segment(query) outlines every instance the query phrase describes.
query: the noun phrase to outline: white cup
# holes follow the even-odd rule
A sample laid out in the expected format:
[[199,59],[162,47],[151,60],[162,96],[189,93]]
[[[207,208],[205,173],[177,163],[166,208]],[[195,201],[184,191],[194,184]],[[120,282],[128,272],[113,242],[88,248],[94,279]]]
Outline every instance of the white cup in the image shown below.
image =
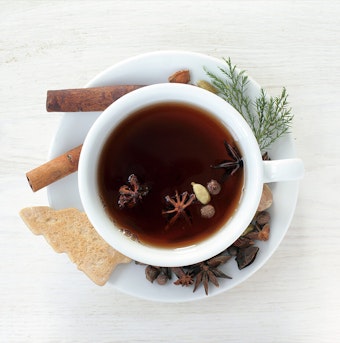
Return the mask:
[[[193,264],[208,259],[224,250],[238,238],[254,217],[260,200],[264,183],[302,179],[304,172],[303,162],[299,159],[290,159],[263,161],[259,147],[251,129],[241,115],[223,99],[203,89],[189,85],[167,83],[143,87],[124,96],[115,102],[104,111],[95,122],[85,139],[80,158],[78,172],[78,178],[80,195],[84,209],[89,219],[97,231],[112,247],[134,260],[147,264],[162,266],[180,266]],[[218,118],[232,135],[237,144],[243,159],[244,171],[244,189],[239,205],[232,216],[218,231],[202,241],[188,247],[176,248],[162,248],[143,244],[133,240],[123,234],[107,214],[100,198],[97,180],[98,161],[103,147],[107,139],[115,128],[126,118],[142,108],[161,102],[181,102],[198,107]]]

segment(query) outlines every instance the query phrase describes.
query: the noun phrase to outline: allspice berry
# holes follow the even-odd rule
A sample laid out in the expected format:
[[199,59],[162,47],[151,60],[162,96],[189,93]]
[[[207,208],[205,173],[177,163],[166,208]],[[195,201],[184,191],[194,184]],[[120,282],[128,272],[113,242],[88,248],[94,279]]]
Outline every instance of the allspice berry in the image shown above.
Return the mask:
[[219,182],[213,179],[207,183],[207,188],[209,192],[211,195],[215,195],[219,194],[221,190],[221,186]]
[[160,272],[159,268],[153,267],[155,266],[148,265],[145,270],[146,279],[152,283],[153,283],[155,279],[159,276]]
[[209,204],[202,207],[201,207],[200,211],[202,218],[208,218],[206,219],[212,218],[215,214],[215,207]]
[[165,285],[168,281],[169,279],[167,275],[163,273],[161,273],[157,276],[156,280],[159,285]]

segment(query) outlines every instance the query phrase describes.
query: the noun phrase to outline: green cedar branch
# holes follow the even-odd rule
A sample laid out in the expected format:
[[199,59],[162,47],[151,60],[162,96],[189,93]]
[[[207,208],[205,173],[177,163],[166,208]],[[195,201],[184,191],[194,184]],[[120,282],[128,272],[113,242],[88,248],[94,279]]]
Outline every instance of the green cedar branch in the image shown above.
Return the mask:
[[259,96],[252,100],[247,94],[249,79],[244,70],[239,71],[235,65],[233,65],[230,58],[223,58],[226,64],[226,68],[219,68],[224,77],[219,76],[204,68],[213,85],[218,90],[218,95],[234,107],[244,118],[248,123],[252,130],[257,140],[261,151],[266,149],[279,138],[288,133],[292,123],[293,117],[287,100],[288,96],[286,89],[283,88],[280,95],[276,97],[268,96],[262,87]]

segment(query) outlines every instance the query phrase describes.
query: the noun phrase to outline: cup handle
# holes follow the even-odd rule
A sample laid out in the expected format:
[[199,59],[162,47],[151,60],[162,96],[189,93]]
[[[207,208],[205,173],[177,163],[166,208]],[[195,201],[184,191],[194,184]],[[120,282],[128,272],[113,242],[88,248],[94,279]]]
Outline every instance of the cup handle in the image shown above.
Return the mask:
[[304,166],[302,160],[297,158],[288,158],[290,159],[271,160],[267,161],[263,161],[264,171],[264,183],[285,181],[289,181],[302,179],[304,175]]

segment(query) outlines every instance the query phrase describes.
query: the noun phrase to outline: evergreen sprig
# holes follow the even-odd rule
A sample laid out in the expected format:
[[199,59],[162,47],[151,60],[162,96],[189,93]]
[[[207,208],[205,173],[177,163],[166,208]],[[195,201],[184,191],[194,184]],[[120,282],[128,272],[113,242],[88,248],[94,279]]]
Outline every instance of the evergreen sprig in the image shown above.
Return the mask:
[[205,71],[210,78],[213,85],[217,90],[219,95],[237,110],[244,118],[248,123],[252,130],[262,152],[280,137],[289,132],[292,123],[293,117],[287,100],[288,96],[286,89],[283,88],[280,95],[276,97],[268,96],[262,87],[259,96],[252,100],[247,93],[249,79],[244,70],[238,70],[236,66],[232,64],[230,58],[224,59],[226,63],[226,68],[219,68],[225,78],[216,75],[205,68]]

